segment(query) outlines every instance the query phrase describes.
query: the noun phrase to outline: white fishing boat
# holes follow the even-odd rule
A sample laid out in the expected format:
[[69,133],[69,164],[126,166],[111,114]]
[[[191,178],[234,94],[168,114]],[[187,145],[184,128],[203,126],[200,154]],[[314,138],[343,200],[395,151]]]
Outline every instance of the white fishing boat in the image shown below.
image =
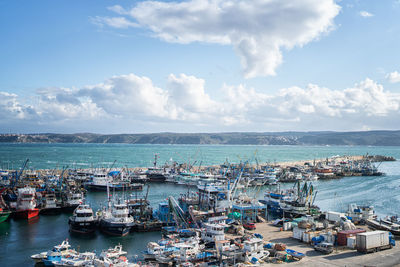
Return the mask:
[[40,211],[41,214],[57,214],[61,213],[61,207],[58,202],[56,198],[55,194],[49,193],[45,195],[43,205]]
[[127,252],[122,250],[122,245],[118,245],[113,248],[109,248],[108,250],[102,251],[99,257],[93,260],[93,265],[96,267],[109,267],[113,266],[122,267],[131,266],[135,266],[135,265],[128,262],[126,255],[127,257]]
[[243,242],[243,252],[242,260],[245,262],[250,262],[254,263],[258,262],[259,263],[263,263],[263,259],[264,259],[268,257],[270,253],[266,250],[264,250],[263,243],[263,239],[254,237],[252,237]]
[[86,267],[93,266],[93,263],[96,257],[96,254],[92,252],[83,252],[85,253],[80,253],[72,257],[62,257],[60,261],[53,262],[53,265],[57,267],[78,267],[76,266],[82,267]]
[[130,230],[134,225],[134,220],[132,216],[129,216],[129,210],[127,205],[125,201],[119,199],[113,201],[112,204],[110,202],[108,209],[104,211],[101,218],[99,223],[100,229],[103,232],[110,235],[120,236],[124,236],[128,234]]

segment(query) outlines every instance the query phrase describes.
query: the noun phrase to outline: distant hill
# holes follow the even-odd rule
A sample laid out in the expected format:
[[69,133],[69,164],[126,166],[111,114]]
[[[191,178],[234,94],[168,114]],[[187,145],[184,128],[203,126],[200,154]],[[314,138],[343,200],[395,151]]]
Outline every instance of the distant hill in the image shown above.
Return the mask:
[[40,134],[0,134],[0,143],[105,143],[153,144],[205,144],[238,145],[360,145],[365,146],[369,145],[374,146],[400,146],[400,131],[365,131],[361,132],[272,132],[258,133],[254,132],[210,133],[163,133],[141,134],[99,134],[87,133],[65,134],[42,133]]

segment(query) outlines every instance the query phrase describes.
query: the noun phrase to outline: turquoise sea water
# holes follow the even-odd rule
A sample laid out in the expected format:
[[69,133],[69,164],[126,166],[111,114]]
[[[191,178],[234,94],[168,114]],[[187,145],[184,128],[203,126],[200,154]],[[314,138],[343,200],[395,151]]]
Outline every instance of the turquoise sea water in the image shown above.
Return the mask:
[[120,144],[0,144],[0,168],[19,168],[26,159],[30,159],[29,166],[33,168],[54,168],[69,164],[69,167],[86,168],[90,167],[109,166],[116,160],[116,166],[143,167],[152,165],[155,153],[159,153],[159,163],[163,163],[172,159],[180,163],[187,162],[205,165],[221,164],[227,159],[231,162],[238,162],[248,160],[255,164],[255,155],[260,163],[264,162],[304,160],[329,157],[336,155],[352,155],[381,154],[400,158],[400,147],[336,146],[263,146],[241,145],[142,145]]
[[[154,153],[159,153],[161,163],[173,159],[180,163],[188,162],[205,165],[219,164],[228,159],[231,163],[249,159],[253,164],[255,152],[260,163],[265,162],[303,160],[328,157],[336,155],[345,155],[378,154],[390,156],[400,159],[400,147],[382,147],[294,146],[222,146],[200,145],[140,145],[118,144],[0,144],[0,168],[14,167],[19,168],[26,158],[30,159],[30,168],[54,168],[66,165],[80,168],[104,166],[109,166],[117,159],[116,166],[125,166],[132,167],[152,165]],[[111,246],[121,243],[128,252],[132,259],[133,255],[142,253],[148,242],[160,238],[160,233],[135,233],[123,238],[105,236],[99,233],[90,238],[75,236],[71,236],[68,232],[68,214],[62,214],[55,216],[41,216],[36,220],[30,222],[13,220],[0,224],[0,266],[34,266],[30,256],[48,249],[67,238],[74,247],[78,246],[81,251],[95,250],[98,252]],[[383,162],[379,167],[387,176],[375,177],[347,177],[339,180],[319,181],[313,183],[318,192],[316,203],[324,210],[341,210],[346,209],[349,203],[374,204],[377,213],[382,216],[400,214],[400,162]],[[187,191],[189,187],[167,184],[152,184],[149,196],[151,203],[155,206],[170,195],[177,196]],[[106,197],[104,192],[97,192],[87,194],[87,201],[97,209],[105,203]],[[286,187],[292,186],[286,183]]]

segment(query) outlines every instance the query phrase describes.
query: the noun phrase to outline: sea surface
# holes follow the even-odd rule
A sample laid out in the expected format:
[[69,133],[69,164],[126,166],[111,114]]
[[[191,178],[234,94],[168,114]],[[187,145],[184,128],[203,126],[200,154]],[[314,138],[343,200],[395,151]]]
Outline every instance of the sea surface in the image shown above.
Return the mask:
[[[116,159],[115,167],[144,167],[151,166],[154,159],[154,154],[158,152],[160,164],[173,160],[181,163],[188,162],[192,164],[205,166],[220,164],[226,161],[233,162],[238,162],[247,160],[251,163],[256,163],[256,157],[259,163],[317,159],[339,155],[381,155],[392,156],[400,160],[400,147],[332,146],[257,146],[193,145],[141,145],[119,144],[0,144],[0,168],[20,168],[25,160],[30,159],[29,168],[40,169],[62,168],[67,165],[71,168],[110,167]],[[22,221],[10,220],[0,224],[0,266],[34,266],[30,255],[47,250],[68,238],[72,246],[82,251],[95,251],[99,253],[103,250],[120,243],[129,252],[130,260],[134,260],[134,255],[140,255],[149,241],[161,239],[160,233],[134,233],[122,238],[118,237],[111,237],[98,233],[90,238],[68,234],[68,213],[54,216],[41,216],[37,219],[30,221]],[[345,211],[349,203],[372,204],[379,216],[395,215],[400,214],[400,161],[379,163],[379,170],[385,172],[386,176],[376,177],[346,177],[338,180],[318,181],[312,183],[318,192],[315,203],[323,210]],[[159,202],[166,200],[171,195],[177,197],[181,194],[194,189],[189,187],[169,184],[151,184],[150,188],[149,199],[152,205],[156,208]],[[88,192],[87,201],[96,209],[102,207],[106,202],[106,192]],[[269,189],[264,187],[258,197],[262,199],[262,192]],[[284,187],[289,187],[293,184],[285,184]]]

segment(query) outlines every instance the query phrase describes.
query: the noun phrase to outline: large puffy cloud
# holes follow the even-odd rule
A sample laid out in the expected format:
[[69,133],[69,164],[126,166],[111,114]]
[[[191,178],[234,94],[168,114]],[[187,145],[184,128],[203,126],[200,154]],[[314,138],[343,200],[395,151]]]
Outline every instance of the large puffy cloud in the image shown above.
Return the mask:
[[96,105],[107,113],[117,117],[136,116],[145,116],[165,118],[174,117],[174,114],[169,112],[168,105],[168,96],[166,91],[153,85],[152,81],[146,77],[140,77],[133,74],[116,76],[109,79],[103,83],[92,86],[88,86],[80,90],[77,94],[83,97],[87,97],[93,101]]
[[[324,33],[329,32],[334,26],[334,19],[339,12],[340,8],[333,0],[298,0],[292,1],[270,0],[188,0],[190,1],[176,2],[144,1],[129,10],[125,10],[119,5],[108,8],[120,15],[126,15],[135,20],[137,24],[152,31],[156,37],[168,42],[185,43],[197,42],[214,43],[226,45],[233,45],[240,57],[244,70],[245,76],[249,78],[257,76],[275,75],[276,69],[282,62],[282,48],[290,49],[296,46],[302,46],[319,37]],[[109,18],[102,19],[98,16],[96,20],[113,27],[120,27],[120,24],[115,25],[113,21],[106,22]],[[123,25],[131,24],[136,27],[135,23],[125,20]]]
[[368,78],[351,88],[348,88],[342,91],[338,90],[333,90],[315,85],[310,85],[305,89],[294,87],[280,90],[279,94],[275,97],[274,101],[279,103],[279,108],[282,114],[314,114],[328,118],[338,118],[343,119],[354,114],[362,115],[366,119],[369,117],[380,117],[399,112],[400,95],[391,93],[388,91],[384,91],[383,86],[378,84],[372,80]]
[[[28,121],[39,125],[55,126],[51,129],[67,125],[77,125],[87,131],[93,131],[106,123],[118,125],[115,132],[136,131],[135,125],[152,125],[155,132],[165,130],[181,132],[190,131],[230,131],[234,130],[251,131],[308,130],[352,130],[375,129],[395,129],[400,122],[400,94],[387,91],[379,84],[368,78],[354,86],[341,90],[335,90],[311,84],[304,88],[294,86],[281,89],[274,94],[263,93],[243,85],[223,85],[219,93],[220,97],[212,97],[207,93],[205,80],[184,74],[169,75],[164,88],[154,85],[150,78],[130,74],[113,77],[101,83],[81,88],[46,88],[38,90],[35,98],[29,100],[10,93],[0,92],[0,114],[2,122],[26,123]],[[42,127],[37,127],[38,131],[45,131]],[[107,132],[108,128],[99,131]]]
[[92,99],[78,97],[79,89],[60,88],[55,87],[51,88],[42,88],[37,91],[38,98],[36,100],[35,110],[38,116],[38,120],[44,122],[51,121],[59,123],[64,123],[68,121],[81,120],[83,121],[100,119],[102,117],[107,117],[108,115],[93,102]]

